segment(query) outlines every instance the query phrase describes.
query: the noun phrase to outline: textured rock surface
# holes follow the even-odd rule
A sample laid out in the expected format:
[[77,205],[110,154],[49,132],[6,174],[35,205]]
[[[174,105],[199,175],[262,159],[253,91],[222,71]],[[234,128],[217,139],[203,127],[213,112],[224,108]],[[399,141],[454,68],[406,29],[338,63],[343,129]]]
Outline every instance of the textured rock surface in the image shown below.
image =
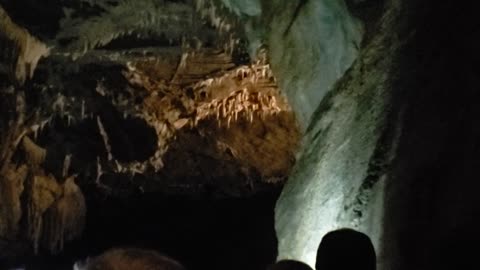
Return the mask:
[[[378,32],[362,49],[359,57],[345,77],[340,80],[335,89],[326,96],[313,116],[311,123],[304,138],[302,155],[284,189],[276,209],[276,228],[279,239],[279,259],[300,259],[314,265],[317,247],[323,235],[330,231],[339,227],[359,227],[370,235],[378,247],[381,229],[379,225],[383,215],[361,216],[366,208],[370,210],[382,206],[382,201],[372,200],[371,189],[382,184],[378,181],[382,175],[382,165],[375,162],[389,163],[388,155],[378,148],[391,149],[390,138],[382,138],[389,117],[388,112],[391,101],[393,79],[389,71],[393,69],[398,57],[397,47],[385,47],[385,44],[396,44],[395,39],[396,15],[392,13],[394,9],[391,5],[388,13],[384,16]],[[304,80],[309,81],[308,74]]]
[[[64,248],[65,242],[80,237],[85,217],[85,198],[98,196],[127,198],[134,195],[155,192],[160,195],[183,195],[195,197],[243,197],[283,185],[295,161],[295,153],[301,135],[295,114],[279,89],[265,50],[259,51],[250,57],[246,52],[247,40],[238,19],[227,11],[238,6],[221,7],[220,2],[200,1],[106,0],[38,3],[34,1],[0,1],[1,11],[0,64],[7,68],[0,70],[0,167],[0,237],[6,239],[6,244],[0,243],[0,258],[9,241],[28,241],[34,253],[43,252],[58,253]],[[37,47],[46,49],[51,46],[50,55],[36,65],[39,55],[30,62]],[[17,62],[29,72],[16,80],[25,83],[21,88],[12,75]],[[252,6],[248,14],[256,14],[259,8]]]
[[350,15],[344,1],[330,0],[320,1],[291,1],[287,4],[282,1],[272,1],[271,6],[266,7],[265,16],[271,19],[267,27],[266,43],[270,49],[273,70],[279,79],[279,84],[285,92],[297,114],[302,124],[306,127],[310,121],[311,117],[323,98],[333,87],[335,83],[351,65],[357,56],[362,36],[362,25]]
[[[0,41],[2,70],[0,88],[0,256],[14,256],[32,249],[59,251],[67,240],[79,235],[85,214],[82,195],[122,199],[134,194],[142,197],[151,191],[162,193],[212,197],[249,196],[259,191],[280,186],[293,165],[299,130],[287,99],[297,114],[305,134],[300,157],[276,207],[276,227],[279,244],[279,259],[298,259],[313,265],[317,246],[325,232],[341,227],[351,227],[366,233],[373,239],[378,255],[379,269],[458,269],[474,262],[476,249],[465,248],[479,242],[478,229],[480,211],[478,173],[480,148],[478,75],[473,71],[480,60],[478,52],[476,9],[458,1],[374,0],[308,0],[287,1],[227,0],[209,1],[97,0],[57,1],[0,0]],[[51,55],[40,62],[31,81],[29,76],[46,48],[52,46]],[[20,62],[20,76],[12,76]],[[18,88],[24,77],[27,84]]]
[[15,24],[0,5],[0,48],[2,51],[0,66],[0,70],[4,70],[12,76],[19,84],[23,84],[26,79],[32,79],[36,67],[39,61],[43,57],[48,56],[50,49],[42,42],[33,36],[25,29]]
[[250,53],[254,53],[260,46],[266,45],[269,49],[272,67],[279,80],[279,84],[288,98],[298,117],[303,128],[307,127],[312,115],[325,95],[332,89],[335,83],[351,65],[357,56],[364,30],[362,23],[350,14],[344,1],[331,0],[311,1],[304,0],[287,2],[274,0],[262,1],[239,1],[223,0],[226,6],[241,17],[245,25],[245,31],[250,42]]
[[[478,94],[473,67],[479,53],[474,49],[477,42],[469,42],[476,32],[473,21],[475,16],[470,7],[456,5],[453,0],[438,6],[432,0],[422,4],[415,1],[386,1],[383,16],[371,31],[370,39],[366,40],[354,65],[323,100],[313,117],[304,140],[302,154],[277,204],[276,213],[276,227],[279,240],[279,258],[295,258],[313,264],[318,243],[326,232],[341,227],[355,228],[368,234],[374,242],[378,257],[378,269],[449,269],[476,265],[474,252],[466,246],[479,240],[473,228],[478,227],[479,202],[475,194],[479,186],[476,176],[478,144],[471,139],[478,135]],[[453,9],[463,16],[449,21],[444,20]]]

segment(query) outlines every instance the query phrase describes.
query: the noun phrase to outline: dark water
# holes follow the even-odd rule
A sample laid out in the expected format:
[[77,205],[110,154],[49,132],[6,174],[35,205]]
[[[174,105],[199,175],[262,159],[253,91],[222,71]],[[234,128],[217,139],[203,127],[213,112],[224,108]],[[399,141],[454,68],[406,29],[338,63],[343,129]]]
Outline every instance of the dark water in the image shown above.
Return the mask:
[[233,269],[262,270],[275,260],[277,244],[274,229],[274,206],[280,191],[274,190],[247,198],[229,199],[193,199],[179,197],[167,198],[154,194],[138,196],[127,199],[109,199],[89,202],[87,226],[83,238],[68,245],[63,253],[57,256],[41,256],[33,258],[25,258],[22,262],[27,269],[44,270],[57,270],[72,269],[74,261],[97,255],[110,247],[136,247],[154,249],[178,260],[189,269]]

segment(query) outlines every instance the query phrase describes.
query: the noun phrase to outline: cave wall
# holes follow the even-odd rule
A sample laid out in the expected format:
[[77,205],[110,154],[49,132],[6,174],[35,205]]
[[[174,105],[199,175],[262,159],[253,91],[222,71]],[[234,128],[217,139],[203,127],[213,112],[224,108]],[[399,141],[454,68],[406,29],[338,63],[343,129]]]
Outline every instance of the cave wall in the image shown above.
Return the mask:
[[[81,236],[86,214],[85,201],[97,195],[127,198],[137,193],[180,194],[196,197],[244,197],[283,185],[294,162],[300,134],[294,113],[279,89],[265,53],[250,58],[245,50],[246,39],[236,17],[218,11],[230,9],[236,14],[239,2],[220,9],[213,1],[102,0],[98,1],[52,1],[47,4],[28,0],[0,1],[0,261],[23,254],[54,254],[62,251],[65,243]],[[254,16],[260,6],[250,5],[245,11],[248,16]],[[14,243],[21,243],[16,251],[10,248]]]
[[[351,65],[358,53],[363,31],[361,23],[350,15],[344,1],[329,0],[321,1],[291,1],[287,4],[283,1],[273,1],[268,9],[275,12],[267,29],[266,42],[269,46],[273,70],[280,79],[279,83],[287,95],[301,122],[308,123],[312,115],[327,92],[332,89],[333,84],[338,80]],[[306,78],[303,80],[296,80],[302,77]]]
[[[249,37],[251,55],[263,44],[268,47],[273,70],[306,131],[300,158],[276,206],[276,229],[279,242],[279,259],[298,259],[313,265],[318,244],[325,233],[336,228],[353,227],[370,235],[377,250],[380,269],[455,269],[459,261],[466,263],[474,258],[474,251],[462,249],[468,242],[479,243],[475,234],[480,209],[476,193],[480,185],[476,181],[480,150],[477,138],[480,134],[477,81],[474,68],[479,59],[477,52],[475,10],[466,4],[459,5],[449,1],[438,3],[432,1],[368,0],[346,1],[366,6],[373,5],[382,11],[382,17],[359,21],[350,14],[352,6],[337,0],[260,1],[254,0],[222,0],[226,7],[238,15],[245,25],[245,34]],[[129,32],[129,24],[118,30],[109,22],[130,12],[132,1],[120,1],[125,5],[117,6],[114,0],[105,16],[85,24],[73,17],[68,26],[56,36],[58,43],[68,37],[71,29],[77,29],[76,33],[88,33],[82,39],[73,40],[61,49],[70,51],[66,56],[81,56],[94,47],[101,46]],[[24,94],[2,85],[2,92],[12,100],[2,99],[4,115],[15,114],[13,122],[0,123],[3,128],[14,124],[15,132],[1,134],[5,137],[0,160],[10,160],[13,154],[7,146],[14,143],[23,124],[22,106],[16,106],[15,100],[21,101]],[[18,177],[2,181],[2,191],[8,191],[10,197],[4,196],[0,199],[17,202],[24,187],[23,169],[3,161],[2,175],[15,170]],[[135,34],[142,34],[148,28],[178,22],[169,29],[170,36],[177,37],[184,21],[168,16],[146,22],[148,15],[135,26]],[[19,222],[18,206],[11,210],[0,206],[0,216],[8,216],[12,220],[0,219],[0,232],[9,231]],[[140,7],[162,14],[153,2],[142,0]],[[144,13],[134,12],[126,21],[136,21]],[[92,24],[105,26],[104,31],[91,32]],[[362,24],[374,30],[362,38]],[[25,38],[12,38],[3,34],[4,44]],[[2,239],[0,245],[5,251],[10,245]],[[177,4],[170,3],[172,10],[182,11]],[[64,51],[57,51],[52,57],[63,57]],[[89,32],[96,41],[99,35],[106,40],[92,42]],[[2,16],[2,25],[12,25]],[[11,69],[13,64],[8,62],[3,69]],[[26,54],[35,56],[35,64],[41,54]],[[47,37],[53,33],[35,33]],[[453,19],[452,13],[463,15]],[[88,89],[96,91],[96,83]],[[103,36],[105,32],[116,34]]]
[[[393,46],[387,48],[384,44],[395,44],[396,18],[391,14],[387,14],[382,20],[379,33],[363,48],[356,62],[330,93],[323,99],[313,116],[305,135],[303,149],[299,160],[285,187],[276,207],[276,229],[279,240],[279,259],[299,259],[313,266],[318,245],[321,239],[327,232],[340,227],[354,227],[369,234],[378,250],[380,241],[380,224],[382,216],[382,181],[379,181],[383,174],[382,162],[386,162],[390,153],[380,148],[384,146],[390,149],[395,140],[386,124],[394,115],[388,114],[392,94],[390,90],[393,83],[390,72],[398,56],[398,49]],[[309,61],[310,57],[306,54],[303,62]],[[369,214],[371,210],[381,215]],[[309,76],[305,74],[305,81],[310,80]],[[292,80],[302,80],[293,76]]]
[[[377,252],[379,269],[456,269],[474,264],[474,250],[466,247],[479,241],[476,231],[479,223],[479,208],[477,175],[479,147],[477,140],[479,132],[478,103],[479,97],[473,67],[478,58],[475,25],[473,8],[448,1],[444,3],[386,0],[382,16],[375,24],[370,38],[365,41],[354,64],[323,99],[313,115],[306,131],[301,154],[276,206],[276,227],[279,244],[279,259],[297,259],[314,265],[316,250],[321,239],[326,232],[343,227],[349,227],[365,232],[372,238]],[[307,74],[284,73],[285,79],[300,82],[311,80]],[[298,53],[299,63],[318,64],[305,54]],[[452,11],[463,16],[445,20]],[[302,38],[292,42],[303,43]]]
[[254,54],[261,44],[268,46],[272,68],[278,79],[279,84],[295,111],[300,122],[304,128],[308,125],[311,116],[327,92],[332,89],[333,85],[351,65],[357,56],[364,30],[361,22],[350,14],[344,1],[332,0],[310,1],[278,1],[274,0],[264,1],[241,1],[223,0],[223,3],[241,17],[245,25],[245,31],[250,43],[250,53]]

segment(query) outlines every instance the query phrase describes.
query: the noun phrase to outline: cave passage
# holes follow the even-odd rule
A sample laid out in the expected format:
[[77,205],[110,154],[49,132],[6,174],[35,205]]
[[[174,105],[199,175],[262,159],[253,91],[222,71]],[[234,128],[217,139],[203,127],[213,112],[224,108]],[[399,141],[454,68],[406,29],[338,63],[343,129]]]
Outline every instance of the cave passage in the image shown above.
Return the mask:
[[22,266],[29,270],[57,270],[72,269],[75,262],[90,257],[96,256],[108,249],[116,247],[133,247],[153,249],[176,259],[191,270],[200,269],[264,269],[275,261],[277,245],[274,229],[274,206],[281,189],[274,189],[248,197],[220,199],[181,197],[167,197],[156,194],[141,194],[127,199],[109,198],[88,201],[88,214],[86,228],[82,238],[67,245],[64,251],[59,255],[24,258],[14,266]]

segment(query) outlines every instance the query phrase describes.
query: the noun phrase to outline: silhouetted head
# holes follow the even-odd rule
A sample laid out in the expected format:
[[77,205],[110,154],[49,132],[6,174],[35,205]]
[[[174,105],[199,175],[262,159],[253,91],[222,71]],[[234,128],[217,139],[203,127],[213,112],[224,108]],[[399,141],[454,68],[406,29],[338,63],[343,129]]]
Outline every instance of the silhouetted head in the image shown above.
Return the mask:
[[115,248],[107,251],[99,256],[89,260],[84,263],[76,263],[73,269],[84,270],[185,270],[185,268],[178,262],[153,250],[145,250],[133,248]]
[[376,270],[376,257],[374,247],[369,237],[363,233],[348,229],[342,229],[330,232],[324,236],[320,244],[317,252],[316,267],[317,270]]
[[293,260],[281,260],[270,266],[269,266],[267,270],[312,270],[311,267],[306,264],[305,263]]

